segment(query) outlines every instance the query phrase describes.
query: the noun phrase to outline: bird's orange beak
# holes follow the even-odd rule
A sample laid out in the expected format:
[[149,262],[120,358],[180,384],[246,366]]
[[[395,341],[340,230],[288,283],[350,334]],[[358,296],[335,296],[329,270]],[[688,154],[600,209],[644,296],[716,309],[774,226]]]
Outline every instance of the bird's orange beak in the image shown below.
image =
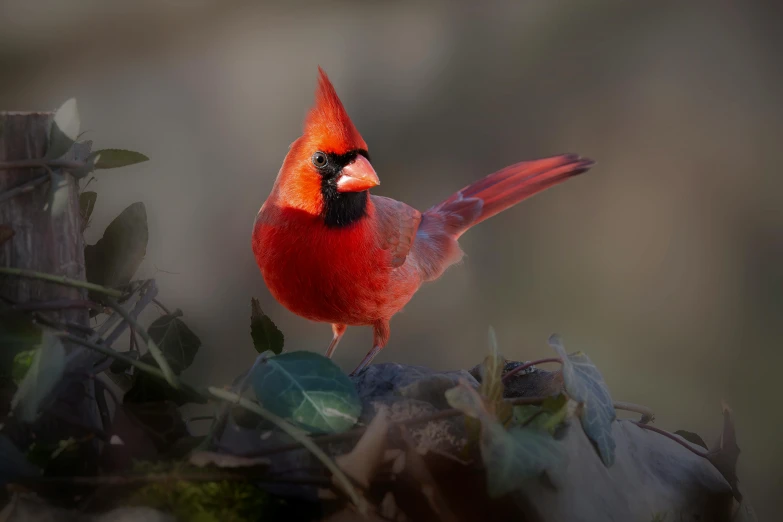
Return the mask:
[[367,159],[359,154],[353,162],[343,167],[337,180],[337,192],[360,192],[379,185],[380,181],[375,171]]

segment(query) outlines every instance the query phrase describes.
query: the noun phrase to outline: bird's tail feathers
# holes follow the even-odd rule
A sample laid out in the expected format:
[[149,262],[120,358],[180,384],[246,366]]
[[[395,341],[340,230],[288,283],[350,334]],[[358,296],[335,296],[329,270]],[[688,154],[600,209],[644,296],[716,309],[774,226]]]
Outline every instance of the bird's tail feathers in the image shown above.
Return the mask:
[[535,194],[577,175],[585,172],[595,163],[591,160],[582,158],[575,154],[563,154],[547,158],[519,163],[507,167],[467,186],[427,212],[440,214],[444,219],[449,232],[458,237],[471,227],[487,219]]

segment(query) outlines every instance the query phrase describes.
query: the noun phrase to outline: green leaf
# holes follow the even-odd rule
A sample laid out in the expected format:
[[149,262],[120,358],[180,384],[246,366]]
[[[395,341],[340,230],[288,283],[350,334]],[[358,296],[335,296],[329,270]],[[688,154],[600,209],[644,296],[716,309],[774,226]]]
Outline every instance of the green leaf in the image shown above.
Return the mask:
[[49,197],[44,209],[45,211],[49,212],[52,217],[58,217],[67,207],[69,192],[68,180],[62,172],[58,171],[53,171],[50,175]]
[[251,335],[254,346],[258,353],[262,353],[268,350],[277,355],[282,352],[284,344],[284,335],[270,318],[263,312],[257,299],[251,297]]
[[80,214],[84,222],[87,223],[89,220],[94,209],[97,199],[97,193],[93,191],[85,191],[80,194],[79,199],[80,210]]
[[518,405],[513,407],[513,424],[520,426],[526,426],[536,428],[554,434],[556,430],[566,419],[568,412],[568,397],[564,394],[548,397],[539,405]]
[[544,472],[557,467],[564,462],[565,452],[561,445],[547,433],[538,429],[513,427],[507,431],[499,422],[483,422],[480,450],[487,474],[487,486],[489,495],[495,498],[500,497],[520,488],[528,480],[539,476]]
[[85,246],[85,258],[87,281],[113,288],[121,287],[127,285],[137,270],[146,253],[148,237],[147,218],[144,203],[138,202],[128,207],[108,225],[102,238],[94,245]]
[[678,430],[673,433],[679,436],[691,443],[697,445],[701,446],[706,449],[709,449],[707,445],[703,439],[696,433],[684,430]]
[[64,103],[55,113],[50,131],[48,148],[44,159],[58,159],[68,152],[78,138],[80,127],[80,120],[76,100],[72,98]]
[[0,486],[3,486],[7,483],[12,482],[20,478],[25,478],[34,477],[40,475],[40,470],[31,464],[24,455],[5,434],[0,434],[0,462],[2,462],[2,466],[0,466]]
[[102,149],[93,152],[90,157],[94,159],[95,169],[108,169],[124,167],[148,161],[150,159],[145,155],[134,151],[119,149]]
[[18,411],[23,422],[31,423],[35,420],[39,407],[62,377],[65,367],[65,351],[59,339],[47,331],[43,331],[40,343],[30,366],[19,386],[11,402],[11,408]]
[[11,310],[0,304],[0,386],[13,380],[14,359],[17,354],[23,351],[33,350],[41,343],[42,330],[33,323],[29,315],[22,312]]
[[32,364],[37,350],[25,350],[16,354],[13,361],[12,374],[12,380],[17,386],[20,385]]
[[4,224],[0,224],[0,245],[11,239],[15,235],[15,231],[9,226]]
[[169,314],[161,317],[154,321],[148,328],[148,333],[163,353],[172,370],[178,375],[191,365],[197,352],[201,345],[201,341],[176,314]]
[[578,402],[582,403],[581,422],[586,435],[593,441],[605,466],[610,467],[614,462],[615,443],[612,436],[612,424],[616,417],[612,400],[608,388],[596,366],[592,363],[588,356],[581,352],[567,354],[559,336],[555,334],[549,338],[549,344],[557,353],[562,360],[563,364],[562,370],[565,390],[569,397]]
[[257,398],[264,408],[279,416],[290,420],[299,427],[314,433],[339,433],[347,430],[355,425],[361,412],[362,406],[353,383],[332,360],[312,352],[297,351],[272,357],[257,368],[252,377],[252,382]]

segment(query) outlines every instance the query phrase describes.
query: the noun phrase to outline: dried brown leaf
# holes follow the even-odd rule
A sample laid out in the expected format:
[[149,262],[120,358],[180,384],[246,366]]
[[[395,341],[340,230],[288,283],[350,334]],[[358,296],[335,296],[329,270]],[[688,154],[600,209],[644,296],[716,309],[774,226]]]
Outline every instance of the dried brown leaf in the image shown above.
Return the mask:
[[381,406],[365,432],[350,453],[336,457],[335,462],[347,475],[354,479],[366,488],[373,479],[378,468],[382,464],[388,445],[388,431],[390,426],[389,413],[387,406]]

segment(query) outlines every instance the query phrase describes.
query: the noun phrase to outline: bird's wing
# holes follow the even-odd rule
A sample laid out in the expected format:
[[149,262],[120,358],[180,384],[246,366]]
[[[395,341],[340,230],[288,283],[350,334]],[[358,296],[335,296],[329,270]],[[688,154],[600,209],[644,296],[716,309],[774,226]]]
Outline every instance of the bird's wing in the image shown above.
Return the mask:
[[380,237],[380,245],[382,249],[390,251],[390,260],[392,268],[398,268],[404,264],[412,248],[422,217],[420,212],[404,203],[393,199],[380,196],[371,196],[375,211],[375,217]]

